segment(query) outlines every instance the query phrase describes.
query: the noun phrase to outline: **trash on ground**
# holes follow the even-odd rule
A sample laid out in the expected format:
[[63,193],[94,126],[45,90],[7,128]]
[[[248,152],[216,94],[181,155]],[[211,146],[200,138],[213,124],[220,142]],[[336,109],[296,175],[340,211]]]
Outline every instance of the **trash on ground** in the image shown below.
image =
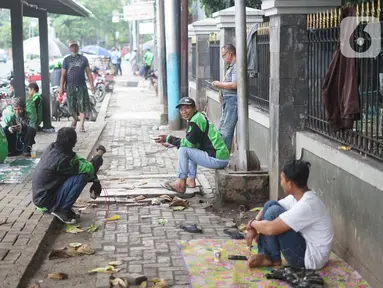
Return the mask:
[[78,225],[74,225],[66,224],[65,227],[65,232],[68,233],[75,234],[79,233],[84,232],[84,230],[80,229]]
[[76,242],[75,243],[71,243],[70,242],[69,247],[74,248],[78,248],[84,244]]
[[259,212],[264,208],[262,207],[256,207],[252,209],[251,208],[250,212]]
[[169,205],[169,207],[180,206],[184,206],[182,207],[188,208],[188,202],[185,200],[178,197],[174,197],[172,201]]
[[174,210],[172,211],[182,211],[186,209],[186,207],[182,206],[175,206],[171,208]]
[[169,286],[166,280],[157,278],[153,278],[152,281],[153,284],[155,284],[151,287],[158,288],[168,288]]
[[106,221],[115,221],[121,218],[120,217],[119,215],[114,215],[106,219]]
[[134,198],[134,199],[136,202],[139,201],[146,199],[143,195],[141,195]]
[[109,262],[108,265],[115,266],[123,265],[121,264],[124,262],[120,261],[111,261],[113,262]]
[[161,202],[167,202],[165,201],[171,202],[174,200],[168,195],[162,195],[159,197]]
[[47,277],[47,278],[52,279],[59,280],[63,280],[68,278],[68,274],[62,273],[49,273]]
[[56,249],[52,250],[48,257],[48,259],[52,260],[53,259],[60,259],[78,256],[88,255],[92,255],[96,252],[88,245],[82,244],[81,246],[75,247],[71,247],[71,244],[80,244],[78,243],[72,243],[65,247],[60,249]]
[[168,221],[167,219],[159,219],[158,222],[158,224],[165,225],[169,222]]
[[159,199],[155,198],[153,200],[152,198],[151,205],[160,205],[161,203],[161,201]]
[[352,150],[352,147],[350,146],[339,146],[338,148],[339,150],[348,151]]
[[226,222],[225,225],[226,228],[232,228],[237,226],[237,224],[235,222],[231,221],[230,222]]
[[113,286],[114,287],[127,288],[127,284],[126,283],[123,279],[119,278],[117,278],[111,277],[110,281]]
[[139,286],[139,288],[147,288],[148,286],[147,281],[142,282]]
[[87,231],[88,233],[92,233],[96,231],[97,229],[98,231],[99,226],[95,224],[91,224],[88,228]]
[[198,226],[196,225],[198,224],[195,224],[191,225],[181,225],[180,228],[187,232],[192,233],[203,233],[203,230]]

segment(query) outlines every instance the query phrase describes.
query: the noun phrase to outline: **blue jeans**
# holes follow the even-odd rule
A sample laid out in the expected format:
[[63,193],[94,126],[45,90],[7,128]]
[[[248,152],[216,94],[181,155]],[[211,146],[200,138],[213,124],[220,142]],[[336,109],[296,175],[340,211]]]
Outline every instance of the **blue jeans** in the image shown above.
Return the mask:
[[55,202],[54,206],[49,210],[53,211],[61,211],[66,212],[70,211],[86,185],[87,185],[88,179],[87,175],[83,174],[78,175],[69,177],[57,190]]
[[234,133],[238,118],[237,97],[233,96],[224,96],[222,106],[222,114],[219,126],[219,132],[221,133],[223,140],[227,147],[229,151],[231,151],[232,141]]
[[[274,236],[268,236],[259,234],[258,249],[258,254],[263,254],[268,257],[273,261],[281,261],[281,252],[290,266],[300,268],[304,268],[305,266],[304,260],[305,256],[306,246],[306,242],[301,233],[295,231],[291,229],[286,232],[282,234]],[[271,221],[277,218],[278,216],[286,211],[277,201],[268,201],[264,206],[262,214],[262,220],[266,220]]]
[[183,179],[189,178],[194,179],[196,178],[197,170],[197,165],[207,168],[214,169],[221,169],[227,166],[229,162],[228,160],[220,160],[209,156],[207,152],[200,150],[196,148],[190,148],[182,147],[178,149],[178,178]]

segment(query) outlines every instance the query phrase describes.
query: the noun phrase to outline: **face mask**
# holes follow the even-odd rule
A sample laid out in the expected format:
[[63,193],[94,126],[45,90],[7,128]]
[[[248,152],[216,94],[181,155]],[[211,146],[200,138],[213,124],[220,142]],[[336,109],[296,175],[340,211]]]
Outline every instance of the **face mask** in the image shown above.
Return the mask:
[[71,52],[72,56],[77,56],[78,52],[72,52],[72,54]]

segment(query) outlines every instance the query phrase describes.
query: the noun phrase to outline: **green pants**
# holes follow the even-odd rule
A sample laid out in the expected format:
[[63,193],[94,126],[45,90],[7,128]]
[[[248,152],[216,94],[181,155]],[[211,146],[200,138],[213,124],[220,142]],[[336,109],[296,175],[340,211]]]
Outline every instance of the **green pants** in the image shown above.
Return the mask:
[[72,116],[76,116],[80,113],[86,113],[90,111],[90,102],[89,97],[88,90],[86,86],[82,87],[67,87],[66,91],[67,91],[68,108],[72,115]]

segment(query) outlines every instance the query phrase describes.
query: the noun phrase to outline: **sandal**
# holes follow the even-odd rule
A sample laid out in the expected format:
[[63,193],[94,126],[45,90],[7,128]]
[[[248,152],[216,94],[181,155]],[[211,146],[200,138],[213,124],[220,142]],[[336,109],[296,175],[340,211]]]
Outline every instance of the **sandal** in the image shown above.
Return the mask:
[[236,229],[232,230],[234,229],[229,230],[231,229],[224,229],[224,231],[223,232],[231,237],[231,239],[240,240],[245,239],[244,235],[237,230]]
[[85,133],[86,132],[85,128],[80,128],[80,132]]
[[190,194],[186,194],[186,191],[184,192],[177,191],[174,187],[171,186],[171,182],[169,181],[168,181],[163,184],[161,184],[161,188],[162,187],[170,191],[175,192],[177,197],[182,198],[190,198],[194,196],[195,195],[188,193]]
[[187,232],[192,233],[198,233],[202,234],[203,232],[203,231],[199,226],[198,228],[197,224],[192,224],[194,225],[181,225],[180,228]]

